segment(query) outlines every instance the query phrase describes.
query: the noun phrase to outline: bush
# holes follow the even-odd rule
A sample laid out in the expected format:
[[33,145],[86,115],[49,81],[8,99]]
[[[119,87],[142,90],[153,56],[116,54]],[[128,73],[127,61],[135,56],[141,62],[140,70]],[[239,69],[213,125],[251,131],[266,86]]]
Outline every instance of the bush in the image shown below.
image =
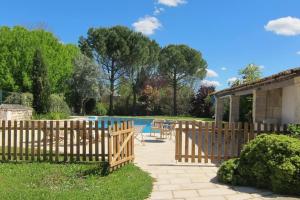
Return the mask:
[[9,104],[18,104],[23,105],[28,107],[32,107],[33,97],[31,93],[23,93],[11,92],[13,93],[9,93],[11,94],[5,98],[4,103]]
[[69,115],[65,113],[55,112],[50,112],[52,113],[42,114],[35,114],[33,117],[33,119],[38,120],[55,120],[68,119],[69,117]]
[[[50,105],[49,112],[52,113],[63,113],[68,116],[71,114],[69,113],[71,113],[69,108],[63,97],[63,96],[58,95],[56,94],[52,94],[50,97]],[[53,114],[56,115],[58,114]]]
[[300,137],[300,124],[289,124],[288,126],[288,130],[291,135],[296,137]]
[[105,104],[101,103],[97,103],[95,109],[95,114],[98,115],[106,115],[107,113],[107,106]]
[[293,194],[300,195],[300,140],[283,135],[277,135],[273,134],[269,135],[263,134],[258,137],[247,144],[242,151],[239,159],[230,160],[222,164],[218,172],[218,178],[220,182],[240,185],[244,185],[257,186],[255,187],[270,189],[275,192],[285,194]]

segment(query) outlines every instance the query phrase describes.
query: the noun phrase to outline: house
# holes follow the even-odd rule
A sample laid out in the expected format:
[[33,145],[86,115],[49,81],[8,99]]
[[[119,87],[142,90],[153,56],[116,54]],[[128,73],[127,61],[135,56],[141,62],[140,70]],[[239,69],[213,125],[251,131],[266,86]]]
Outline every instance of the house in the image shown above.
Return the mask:
[[252,103],[252,114],[253,122],[272,123],[277,124],[300,123],[300,68],[294,68],[263,78],[259,80],[247,83],[219,91],[214,94],[216,98],[215,109],[215,119],[217,123],[223,120],[224,104],[224,99],[229,97],[229,122],[239,122],[239,112],[240,108],[239,104],[241,95],[252,95],[253,98]]

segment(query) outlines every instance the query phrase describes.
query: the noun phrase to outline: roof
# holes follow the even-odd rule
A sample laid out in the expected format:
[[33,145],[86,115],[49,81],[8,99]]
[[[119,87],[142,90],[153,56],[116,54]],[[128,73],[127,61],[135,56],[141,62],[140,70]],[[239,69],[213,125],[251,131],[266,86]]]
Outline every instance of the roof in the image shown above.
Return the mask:
[[277,82],[286,80],[291,79],[297,76],[300,76],[300,67],[296,67],[298,68],[289,69],[273,75],[254,81],[246,83],[236,86],[222,90],[216,92],[212,95],[220,96],[224,96],[234,92],[237,92],[252,89],[265,85],[270,84]]

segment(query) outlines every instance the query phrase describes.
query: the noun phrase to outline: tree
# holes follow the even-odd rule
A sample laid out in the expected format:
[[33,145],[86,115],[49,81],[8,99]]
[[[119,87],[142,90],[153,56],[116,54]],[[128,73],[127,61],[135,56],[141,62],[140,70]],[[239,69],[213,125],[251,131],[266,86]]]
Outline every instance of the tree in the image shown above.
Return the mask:
[[33,103],[33,107],[38,114],[44,114],[48,112],[49,111],[50,101],[49,102],[51,92],[50,91],[49,81],[48,76],[48,70],[43,58],[41,50],[37,49],[34,55],[33,61],[32,72],[32,85]]
[[163,48],[160,54],[159,59],[159,72],[166,78],[173,89],[173,114],[177,116],[177,91],[181,85],[183,85],[190,81],[194,80],[196,78],[203,79],[206,73],[207,63],[202,57],[200,52],[185,45],[170,45],[164,48]]
[[239,70],[239,76],[241,76],[242,77],[233,82],[229,83],[232,86],[237,86],[242,84],[247,83],[254,81],[255,81],[261,78],[262,74],[261,69],[261,67],[254,64],[248,64],[246,67]]
[[31,74],[33,63],[33,59],[36,49],[40,49],[43,53],[44,60],[48,67],[48,75],[52,93],[65,93],[67,89],[65,81],[69,79],[73,71],[72,60],[79,53],[79,49],[74,45],[61,43],[52,33],[44,30],[29,30],[23,27],[18,26],[11,28],[3,26],[4,27],[0,27],[0,88],[8,91],[19,92],[27,92],[31,91],[32,85]]
[[83,114],[85,114],[85,105],[88,100],[92,98],[94,99],[98,99],[100,95],[99,94],[99,80],[100,74],[98,66],[89,58],[84,55],[80,54],[74,61],[74,71],[71,79],[70,80],[70,85],[72,96],[75,101],[73,101],[73,103],[75,108],[75,112]]
[[143,90],[145,83],[153,70],[157,66],[160,49],[159,45],[154,41],[145,36],[140,33],[134,33],[129,36],[128,44],[130,52],[128,60],[128,64],[127,73],[126,73],[131,84],[133,94],[133,98],[132,109],[133,113],[136,114],[137,94]]
[[116,85],[120,83],[119,80],[125,73],[129,62],[128,60],[130,57],[130,49],[128,45],[128,42],[131,34],[135,33],[126,27],[120,26],[116,26],[111,28],[90,28],[88,31],[87,38],[81,37],[79,41],[79,46],[83,53],[96,61],[106,74],[106,79],[109,83],[110,87],[109,114],[110,116],[113,112],[113,101],[115,90]]
[[190,112],[191,115],[198,117],[211,117],[214,111],[213,110],[213,103],[210,94],[211,94],[216,91],[214,86],[211,86],[201,85],[196,95],[197,96],[194,96],[191,102],[192,106],[192,108]]

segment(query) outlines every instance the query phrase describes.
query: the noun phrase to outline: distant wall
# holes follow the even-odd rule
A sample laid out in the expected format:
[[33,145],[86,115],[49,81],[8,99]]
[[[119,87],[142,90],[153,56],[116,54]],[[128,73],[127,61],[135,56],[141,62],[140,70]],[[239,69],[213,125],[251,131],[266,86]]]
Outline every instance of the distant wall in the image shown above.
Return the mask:
[[30,120],[32,117],[32,110],[28,109],[0,109],[0,120]]
[[296,98],[295,87],[294,85],[292,86],[285,87],[283,88],[282,103],[282,123],[295,123],[295,115],[297,99]]

